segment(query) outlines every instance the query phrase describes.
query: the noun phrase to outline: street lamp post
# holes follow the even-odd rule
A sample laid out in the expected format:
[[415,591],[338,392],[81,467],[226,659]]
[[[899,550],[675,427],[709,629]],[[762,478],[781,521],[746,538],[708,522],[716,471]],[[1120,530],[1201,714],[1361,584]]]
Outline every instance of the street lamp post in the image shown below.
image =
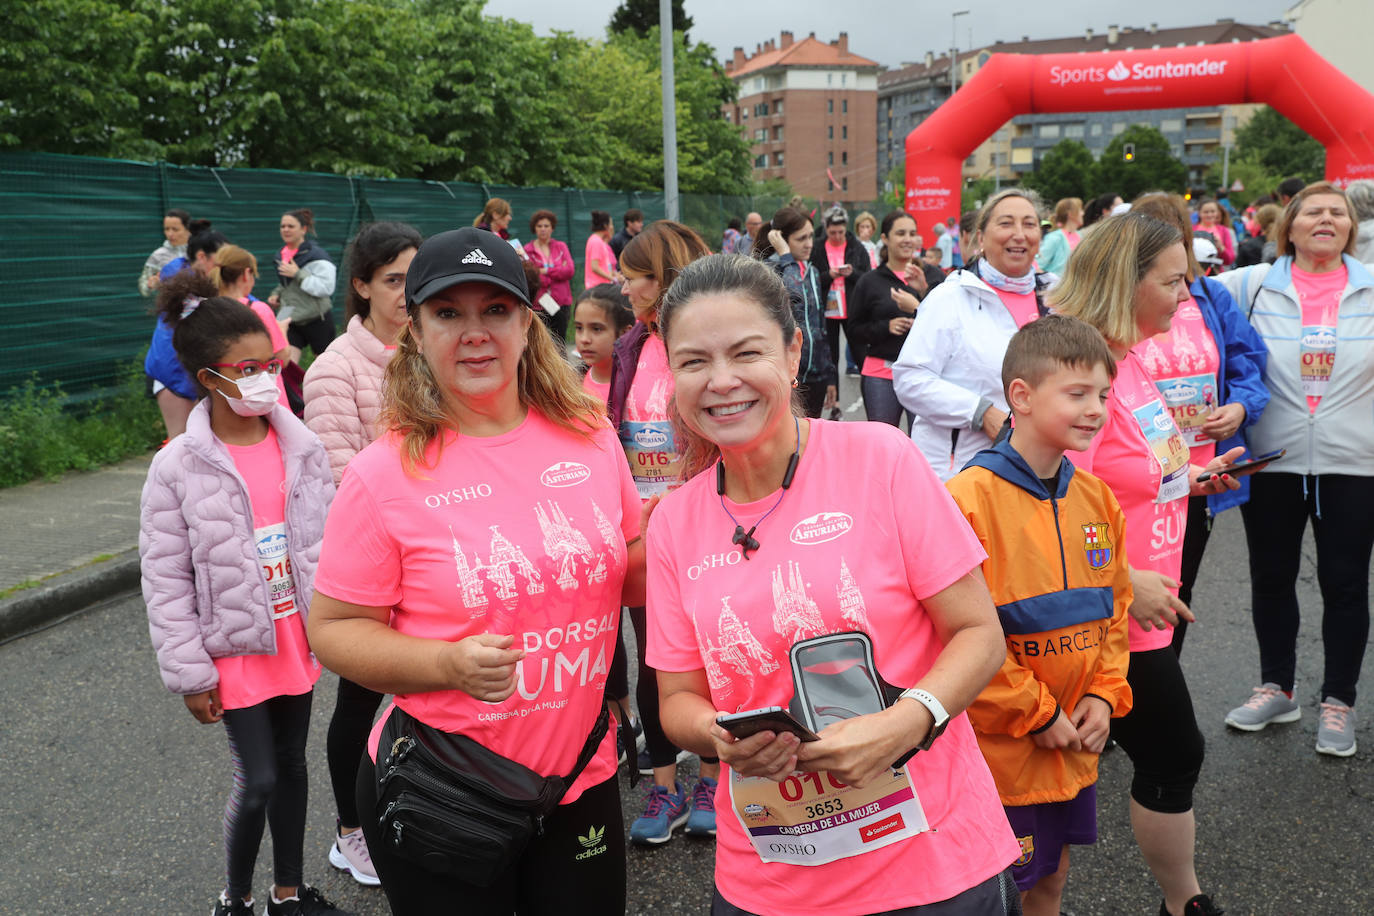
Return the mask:
[[952,21],[951,36],[950,77],[950,86],[951,96],[956,92],[957,37],[957,21],[958,17],[970,14],[968,10],[952,12],[951,17]]

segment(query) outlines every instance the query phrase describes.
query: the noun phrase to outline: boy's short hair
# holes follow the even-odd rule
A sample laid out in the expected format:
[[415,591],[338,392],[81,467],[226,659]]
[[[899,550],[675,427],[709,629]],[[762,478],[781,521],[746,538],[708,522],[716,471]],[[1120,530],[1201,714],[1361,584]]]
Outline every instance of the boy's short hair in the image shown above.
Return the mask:
[[1033,321],[1023,327],[1011,338],[1003,361],[1002,376],[1004,396],[1009,397],[1010,383],[1019,377],[1033,388],[1042,383],[1046,377],[1065,366],[1091,368],[1102,363],[1113,380],[1116,376],[1116,364],[1105,339],[1094,327],[1076,318],[1051,314]]

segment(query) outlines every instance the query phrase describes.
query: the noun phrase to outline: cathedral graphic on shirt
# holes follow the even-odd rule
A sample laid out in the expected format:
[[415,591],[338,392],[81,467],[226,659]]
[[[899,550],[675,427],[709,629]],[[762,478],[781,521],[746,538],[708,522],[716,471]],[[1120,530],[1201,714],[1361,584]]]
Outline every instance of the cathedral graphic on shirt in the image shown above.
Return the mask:
[[717,690],[725,688],[729,681],[722,667],[727,665],[741,676],[752,681],[757,667],[758,673],[766,675],[779,669],[779,663],[754,634],[748,624],[742,621],[730,606],[730,596],[724,596],[717,623],[718,642],[714,642],[697,626],[698,643],[710,686]]
[[790,645],[796,642],[822,635],[827,631],[817,604],[807,593],[800,564],[788,560],[786,577],[781,567],[776,568],[772,574],[772,593],[774,605],[773,624],[775,632],[784,637]]

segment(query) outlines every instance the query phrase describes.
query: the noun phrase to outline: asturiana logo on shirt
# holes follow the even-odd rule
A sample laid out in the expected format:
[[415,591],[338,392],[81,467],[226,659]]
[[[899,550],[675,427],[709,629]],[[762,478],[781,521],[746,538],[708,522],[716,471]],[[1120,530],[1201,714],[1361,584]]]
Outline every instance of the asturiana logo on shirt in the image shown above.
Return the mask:
[[575,860],[585,860],[603,854],[608,851],[604,838],[606,828],[591,826],[587,835],[578,835],[578,840],[585,850],[575,856]]
[[645,429],[634,433],[633,438],[634,442],[641,447],[651,449],[662,447],[668,443],[669,439],[668,435],[660,430],[652,429]]
[[854,524],[851,516],[842,512],[821,512],[799,521],[792,529],[789,540],[798,545],[808,545],[824,543],[840,537],[852,529]]
[[543,470],[540,480],[547,487],[570,487],[581,483],[589,479],[591,475],[590,469],[585,464],[569,461],[560,461]]

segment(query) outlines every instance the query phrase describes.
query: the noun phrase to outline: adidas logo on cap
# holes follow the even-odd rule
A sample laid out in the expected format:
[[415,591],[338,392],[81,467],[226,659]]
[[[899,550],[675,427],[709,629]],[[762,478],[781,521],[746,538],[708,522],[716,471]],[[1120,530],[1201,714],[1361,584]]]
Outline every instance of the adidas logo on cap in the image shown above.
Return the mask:
[[469,253],[463,257],[461,263],[466,264],[479,264],[489,267],[493,266],[493,263],[480,248],[475,248]]

